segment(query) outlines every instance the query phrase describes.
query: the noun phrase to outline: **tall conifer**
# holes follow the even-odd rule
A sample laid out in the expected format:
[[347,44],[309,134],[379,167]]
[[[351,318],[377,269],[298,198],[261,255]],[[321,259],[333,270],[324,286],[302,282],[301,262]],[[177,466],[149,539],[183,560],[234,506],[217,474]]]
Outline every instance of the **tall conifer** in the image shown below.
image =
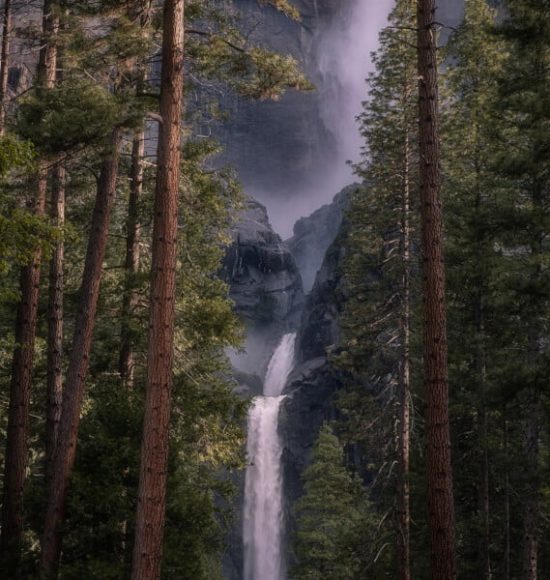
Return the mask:
[[176,268],[177,264],[177,236],[184,79],[184,0],[167,0],[164,4],[160,109],[160,117],[154,214],[150,300],[150,313],[145,411],[142,441],[141,462],[132,575],[133,580],[154,580],[160,578],[166,504],[166,493],[173,373]]
[[450,439],[447,346],[447,326],[445,302],[445,268],[443,252],[443,218],[441,196],[438,73],[436,8],[435,0],[419,0],[417,14],[418,40],[419,114],[419,157],[420,209],[422,236],[423,293],[424,325],[423,333],[424,365],[424,379],[426,403],[426,451],[428,515],[430,542],[431,575],[434,580],[454,580],[456,573],[454,538],[454,510]]

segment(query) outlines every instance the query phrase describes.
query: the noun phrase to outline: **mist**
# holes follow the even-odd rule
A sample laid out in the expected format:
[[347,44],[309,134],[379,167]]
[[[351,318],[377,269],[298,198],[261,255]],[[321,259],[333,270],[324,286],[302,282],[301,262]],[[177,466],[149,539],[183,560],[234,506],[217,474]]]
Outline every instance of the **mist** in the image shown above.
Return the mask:
[[[327,203],[344,187],[355,181],[351,164],[359,160],[362,143],[356,119],[367,96],[366,78],[373,69],[371,53],[378,48],[378,34],[387,23],[387,18],[394,4],[393,0],[354,0],[343,6],[341,11],[328,27],[318,32],[314,41],[318,76],[314,80],[317,87],[321,120],[328,138],[333,140],[333,153],[321,155],[312,161],[313,170],[307,184],[294,191],[276,191],[257,188],[248,192],[267,207],[272,226],[284,238],[291,237],[293,226],[297,219],[310,214],[319,207]],[[286,130],[293,131],[289,125]],[[327,151],[320,147],[318,151]]]

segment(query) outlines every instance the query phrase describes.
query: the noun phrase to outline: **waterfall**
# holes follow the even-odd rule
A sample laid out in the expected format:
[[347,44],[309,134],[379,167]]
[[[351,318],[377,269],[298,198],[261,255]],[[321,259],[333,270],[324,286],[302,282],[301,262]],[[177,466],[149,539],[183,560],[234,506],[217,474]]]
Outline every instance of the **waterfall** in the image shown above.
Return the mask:
[[243,535],[244,543],[244,580],[282,580],[283,566],[282,548],[283,516],[283,498],[281,458],[282,446],[278,431],[278,419],[280,406],[284,398],[282,393],[294,361],[295,332],[284,336],[271,358],[264,383],[263,396],[256,397],[249,412],[247,453],[249,464],[246,473]]

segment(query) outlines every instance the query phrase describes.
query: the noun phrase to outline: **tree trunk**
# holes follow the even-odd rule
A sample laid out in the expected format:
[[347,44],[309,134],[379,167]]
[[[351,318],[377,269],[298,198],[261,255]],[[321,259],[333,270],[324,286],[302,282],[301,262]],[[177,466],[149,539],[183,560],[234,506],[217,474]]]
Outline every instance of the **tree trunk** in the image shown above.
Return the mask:
[[[61,414],[63,379],[62,365],[63,361],[63,321],[64,267],[64,243],[61,238],[56,244],[50,264],[49,299],[48,308],[47,395],[46,426],[46,455],[45,460],[47,481],[50,481],[53,457]],[[51,208],[50,208],[52,223],[59,228],[63,227],[65,215],[65,169],[63,162],[59,162],[54,169],[52,179]]]
[[76,318],[66,382],[63,394],[62,410],[53,462],[52,476],[49,489],[40,565],[42,576],[46,578],[56,577],[60,558],[62,539],[62,525],[64,521],[68,487],[74,464],[81,409],[85,388],[85,382],[89,364],[92,336],[94,327],[112,206],[115,198],[119,157],[120,129],[114,129],[112,136],[111,149],[103,161],[98,186],[80,293],[80,301]]
[[2,42],[0,56],[0,136],[4,134],[5,130],[6,111],[7,103],[8,76],[9,70],[9,57],[11,29],[12,13],[11,0],[5,0],[2,21]]
[[537,580],[538,548],[538,518],[540,499],[539,466],[539,441],[540,403],[536,394],[530,393],[531,400],[527,406],[527,415],[525,435],[525,450],[527,461],[527,472],[529,478],[525,500],[524,510],[523,561],[523,580]]
[[[505,479],[505,542],[504,565],[504,576],[503,580],[511,580],[511,520],[510,497],[511,493],[510,486],[509,470],[506,468]],[[507,458],[509,453],[508,440],[508,431],[507,410],[505,406],[503,411],[504,421],[504,454]]]
[[[28,458],[28,430],[31,394],[31,388],[40,283],[42,252],[39,248],[35,253],[32,264],[22,269],[20,286],[21,292],[21,301],[18,308],[15,333],[16,341],[12,364],[12,376],[10,388],[10,403],[6,444],[2,520],[2,526],[0,534],[0,567],[8,576],[17,577],[17,566],[20,556],[23,525],[22,504]],[[57,28],[51,17],[51,3],[47,1],[44,5],[43,22],[43,34],[49,39],[40,52],[38,70],[38,79],[46,89],[52,86],[56,68],[55,35]],[[44,216],[48,174],[46,163],[41,162],[37,177],[37,187],[33,213],[38,216]]]
[[492,577],[490,553],[489,549],[490,543],[490,503],[489,480],[488,425],[488,421],[485,398],[485,365],[483,360],[483,367],[481,371],[480,395],[481,399],[478,413],[479,465],[480,474],[478,492],[478,508],[481,520],[481,535],[479,545],[479,553],[480,577],[486,580],[490,580]]
[[[16,347],[13,356],[5,459],[1,533],[0,538],[0,569],[6,577],[15,578],[20,555],[23,524],[22,504],[28,457],[28,430],[34,350],[39,297],[42,250],[38,249],[35,253],[32,264],[22,269],[20,281],[21,298],[17,311],[15,334]],[[44,216],[47,181],[41,173],[38,179],[38,186],[34,210],[35,215]]]
[[456,575],[454,544],[454,516],[448,398],[447,339],[445,297],[445,273],[443,251],[443,220],[440,193],[440,171],[438,89],[435,19],[435,0],[418,0],[418,41],[420,196],[422,229],[424,326],[424,379],[427,410],[426,421],[428,520],[430,535],[431,577],[435,580],[453,580]]
[[[47,364],[47,385],[45,443],[45,456],[46,490],[50,482],[53,460],[61,414],[63,383],[64,295],[64,241],[61,237],[57,242],[50,262],[49,283],[48,323]],[[65,199],[66,177],[65,160],[58,160],[52,172],[52,180],[50,204],[50,215],[53,225],[61,229],[65,223]],[[63,71],[58,69],[57,64],[62,56],[59,48],[55,55],[56,70],[55,79],[58,83],[63,80]],[[58,33],[61,22],[53,22],[52,26]]]
[[403,269],[401,286],[402,302],[400,338],[401,346],[401,354],[398,399],[399,410],[398,423],[398,456],[397,479],[397,568],[399,580],[410,580],[411,576],[410,565],[410,500],[409,477],[410,453],[410,345],[411,323],[411,294],[410,247],[411,239],[410,210],[410,140],[408,127],[406,127],[404,153],[404,176],[401,215],[401,258]]
[[130,194],[128,208],[127,231],[127,244],[125,266],[125,273],[126,277],[122,308],[122,319],[121,346],[119,362],[119,372],[125,387],[132,390],[134,386],[134,378],[135,356],[133,346],[132,331],[130,322],[138,303],[138,296],[135,290],[135,278],[138,273],[140,258],[141,225],[139,221],[139,203],[143,187],[145,136],[143,130],[136,132],[133,140]]
[[[479,576],[486,580],[490,580],[492,576],[490,554],[490,511],[489,466],[488,431],[487,400],[487,366],[485,318],[485,299],[488,276],[486,260],[486,249],[487,245],[484,228],[477,228],[475,239],[475,259],[478,267],[475,282],[476,293],[473,306],[476,331],[475,356],[474,361],[477,380],[479,397],[477,407],[479,464],[478,509],[481,525],[481,531],[478,548]],[[476,138],[474,167],[475,173],[475,200],[476,218],[480,221],[482,208],[481,159],[482,151]]]
[[151,289],[150,294],[150,320],[148,346],[148,373],[141,455],[141,460],[132,580],[155,580],[160,579],[164,525],[171,402],[176,269],[177,255],[177,214],[180,166],[181,119],[183,106],[184,60],[184,0],[166,0],[164,6],[160,116],[161,120],[159,136],[157,179],[155,194]]

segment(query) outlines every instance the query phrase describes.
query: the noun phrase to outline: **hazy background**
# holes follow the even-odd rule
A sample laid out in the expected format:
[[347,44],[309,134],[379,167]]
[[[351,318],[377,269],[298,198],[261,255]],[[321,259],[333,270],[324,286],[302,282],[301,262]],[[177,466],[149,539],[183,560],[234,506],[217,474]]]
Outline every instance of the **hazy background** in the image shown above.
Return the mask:
[[[268,102],[252,103],[233,97],[226,104],[232,120],[219,131],[226,148],[223,160],[236,167],[246,191],[267,206],[272,225],[283,238],[289,237],[296,220],[330,201],[343,187],[355,181],[348,161],[358,161],[361,145],[356,118],[367,95],[366,79],[372,70],[371,53],[378,48],[378,33],[387,23],[387,19],[395,0],[294,0],[304,16],[301,23],[293,23],[273,10],[260,9],[256,0],[238,0],[238,6],[249,32],[250,42],[260,42],[299,58],[317,89],[309,93],[291,92],[275,103]],[[463,8],[463,0],[441,0],[437,19],[451,27],[460,21]]]

